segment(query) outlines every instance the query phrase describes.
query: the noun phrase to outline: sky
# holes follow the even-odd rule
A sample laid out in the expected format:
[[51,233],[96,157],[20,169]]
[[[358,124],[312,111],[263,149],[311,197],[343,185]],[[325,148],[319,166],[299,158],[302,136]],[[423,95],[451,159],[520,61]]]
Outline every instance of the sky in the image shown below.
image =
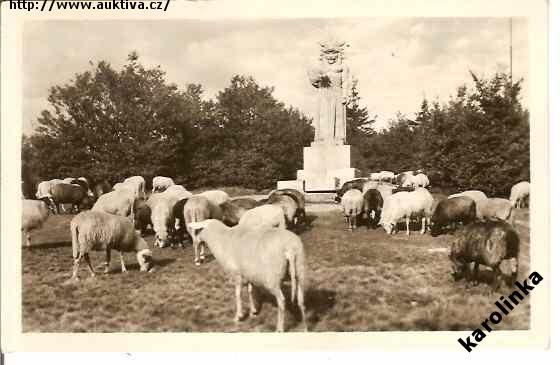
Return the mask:
[[[50,107],[47,99],[49,87],[69,83],[76,74],[93,68],[88,62],[108,61],[116,68],[121,68],[131,50],[137,51],[142,64],[149,67],[160,65],[167,74],[167,79],[182,88],[188,83],[201,83],[205,91],[205,98],[212,98],[228,84],[234,74],[251,75],[262,86],[273,86],[276,99],[301,110],[311,118],[315,107],[315,90],[308,81],[307,70],[317,62],[319,54],[319,42],[330,36],[350,43],[344,55],[353,78],[357,79],[362,106],[367,106],[371,117],[377,115],[376,128],[383,128],[399,111],[413,120],[423,98],[446,102],[461,84],[472,86],[469,69],[479,76],[491,76],[497,72],[509,72],[510,18],[383,18],[211,20],[66,20],[30,21],[25,24],[23,35],[23,133],[29,133],[37,124],[36,120],[42,110]],[[523,78],[522,103],[528,107],[529,52],[527,20],[523,18],[513,18],[513,79]]]

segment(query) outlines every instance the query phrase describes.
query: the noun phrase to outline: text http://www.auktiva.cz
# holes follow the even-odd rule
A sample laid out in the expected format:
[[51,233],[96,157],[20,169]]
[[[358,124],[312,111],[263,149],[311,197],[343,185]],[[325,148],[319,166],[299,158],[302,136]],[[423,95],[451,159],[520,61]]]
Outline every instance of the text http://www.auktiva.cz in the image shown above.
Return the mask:
[[9,10],[43,11],[70,10],[158,10],[167,11],[169,0],[150,1],[130,0],[110,0],[88,1],[56,0],[9,0]]

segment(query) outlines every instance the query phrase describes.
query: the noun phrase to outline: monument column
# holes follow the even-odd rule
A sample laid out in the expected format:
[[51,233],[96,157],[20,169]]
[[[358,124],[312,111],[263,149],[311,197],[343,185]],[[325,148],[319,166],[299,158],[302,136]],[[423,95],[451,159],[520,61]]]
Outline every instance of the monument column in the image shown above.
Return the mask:
[[306,192],[331,192],[336,190],[346,181],[355,178],[359,172],[351,167],[350,146],[345,144],[346,140],[346,104],[348,100],[349,86],[351,82],[349,70],[344,61],[344,48],[348,47],[347,43],[330,40],[321,43],[319,64],[308,71],[309,80],[316,91],[316,114],[313,121],[315,131],[314,140],[309,147],[304,147],[304,170],[297,170],[297,181],[278,181],[278,188],[297,188]]

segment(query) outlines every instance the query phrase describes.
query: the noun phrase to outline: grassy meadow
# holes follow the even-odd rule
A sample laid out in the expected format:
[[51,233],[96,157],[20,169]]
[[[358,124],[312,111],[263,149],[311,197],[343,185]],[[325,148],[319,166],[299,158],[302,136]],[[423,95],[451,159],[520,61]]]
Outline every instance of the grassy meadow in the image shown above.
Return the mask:
[[[102,275],[103,252],[95,252],[89,256],[99,275],[90,279],[85,262],[80,268],[81,282],[71,282],[72,256],[69,223],[73,215],[51,216],[43,228],[32,233],[33,247],[22,249],[23,311],[23,331],[28,332],[230,332],[274,331],[276,322],[276,303],[272,296],[261,292],[261,311],[256,318],[247,317],[240,323],[233,322],[235,307],[233,286],[216,261],[210,261],[198,267],[194,266],[192,247],[173,249],[153,249],[156,268],[154,273],[139,272],[134,253],[124,254],[129,273],[121,273],[117,251],[112,254],[111,274]],[[447,252],[452,235],[433,237],[413,231],[409,237],[402,231],[390,237],[380,228],[368,231],[364,226],[353,232],[346,231],[343,215],[337,206],[316,205],[309,208],[310,227],[299,232],[306,250],[306,302],[309,331],[399,331],[474,330],[495,308],[494,303],[499,297],[510,293],[511,289],[503,286],[499,292],[492,292],[491,287],[484,282],[476,286],[468,286],[464,281],[454,282],[451,276],[451,265]],[[529,275],[529,246],[528,209],[516,210],[517,229],[522,241],[518,278],[523,279]],[[528,329],[530,321],[529,297],[501,322],[497,329]],[[300,331],[301,327],[296,308],[289,304],[289,280],[286,280],[285,291],[287,300],[286,331]],[[248,296],[244,290],[244,306],[248,313]],[[150,244],[155,240],[152,234],[146,237]]]

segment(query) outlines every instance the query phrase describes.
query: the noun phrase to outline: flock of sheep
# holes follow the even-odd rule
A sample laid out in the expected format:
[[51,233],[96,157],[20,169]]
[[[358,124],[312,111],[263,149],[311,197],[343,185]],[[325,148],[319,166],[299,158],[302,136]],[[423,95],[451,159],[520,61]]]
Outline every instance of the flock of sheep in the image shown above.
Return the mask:
[[[167,177],[157,176],[152,180],[152,193],[147,195],[145,179],[140,176],[132,176],[112,186],[105,181],[90,185],[86,178],[43,181],[38,186],[36,196],[38,200],[23,200],[22,229],[30,246],[29,230],[41,227],[51,212],[59,213],[61,204],[72,204],[72,210],[87,208],[73,218],[70,224],[74,262],[72,278],[77,280],[80,263],[85,261],[92,276],[96,276],[88,255],[91,250],[102,250],[106,251],[105,272],[109,272],[109,264],[112,250],[119,251],[122,271],[126,271],[123,252],[135,252],[141,271],[153,272],[153,254],[142,236],[151,227],[155,234],[154,246],[162,248],[171,245],[184,245],[185,239],[193,242],[195,266],[204,262],[206,247],[235,282],[236,309],[235,320],[243,318],[241,291],[247,285],[250,301],[250,315],[256,315],[253,286],[263,287],[275,296],[278,306],[277,331],[284,331],[285,299],[281,290],[281,282],[286,274],[291,278],[291,300],[299,305],[305,331],[304,279],[305,257],[303,244],[298,236],[287,229],[306,222],[304,194],[294,189],[275,190],[266,198],[258,201],[251,198],[231,198],[224,191],[214,190],[193,194]],[[479,263],[493,268],[499,278],[504,271],[503,262],[517,258],[520,243],[516,232],[507,221],[512,222],[512,207],[520,205],[529,195],[529,182],[521,182],[512,188],[510,200],[488,197],[482,192],[474,190],[448,196],[428,192],[429,178],[420,171],[395,174],[384,171],[365,178],[348,181],[337,191],[335,200],[341,203],[349,230],[355,229],[360,219],[370,228],[381,225],[388,234],[396,233],[398,223],[404,220],[408,235],[410,220],[417,219],[422,223],[421,234],[429,230],[435,234],[460,223],[464,226],[452,243],[450,257],[455,267],[455,278],[465,277],[476,280],[476,275],[470,275],[470,263],[474,261],[477,272]]]
[[[154,246],[162,248],[174,244],[183,244],[187,237],[193,242],[195,264],[199,265],[205,260],[205,248],[208,247],[218,262],[235,281],[236,307],[235,321],[240,320],[243,316],[241,292],[243,286],[247,286],[250,299],[250,315],[256,315],[253,285],[265,288],[276,297],[278,308],[277,331],[284,331],[285,299],[281,290],[281,282],[288,273],[292,283],[292,302],[297,303],[301,309],[303,328],[307,331],[303,290],[305,261],[304,249],[300,237],[285,228],[305,222],[305,196],[297,190],[286,189],[272,192],[267,198],[259,201],[249,198],[231,199],[224,191],[212,190],[193,195],[181,185],[175,184],[171,178],[158,176],[153,179],[151,195],[146,194],[144,177],[133,176],[111,187],[105,182],[98,183],[91,189],[86,179],[69,179],[67,183],[57,179],[40,183],[36,194],[37,200],[23,200],[23,228],[30,246],[29,231],[42,225],[51,212],[60,212],[59,204],[71,204],[73,208],[91,208],[76,215],[70,222],[74,262],[72,278],[79,281],[79,266],[85,260],[91,276],[96,276],[89,257],[90,250],[106,251],[105,272],[109,272],[109,264],[112,250],[119,251],[122,271],[126,273],[123,252],[135,252],[141,271],[154,271],[152,253],[142,235],[150,225],[155,234]],[[77,194],[74,190],[80,190],[82,194]]]
[[[510,199],[496,198],[488,198],[484,192],[477,190],[470,190],[450,195],[431,193],[425,188],[429,186],[429,178],[419,170],[415,172],[407,171],[397,175],[388,171],[371,174],[370,178],[360,178],[346,182],[337,193],[336,200],[341,202],[348,229],[351,231],[357,227],[357,221],[362,220],[369,227],[381,225],[388,234],[397,233],[398,222],[404,221],[406,225],[406,234],[410,235],[410,221],[414,219],[421,221],[421,235],[429,229],[434,236],[445,230],[455,230],[460,223],[463,227],[451,245],[450,258],[455,268],[454,276],[458,279],[463,277],[476,282],[479,264],[491,267],[496,274],[495,286],[499,286],[501,277],[510,270],[512,279],[517,271],[517,257],[519,250],[519,238],[513,226],[513,208],[527,204],[530,192],[530,183],[525,181],[515,184],[511,189]],[[474,272],[470,272],[470,263],[474,263]]]

